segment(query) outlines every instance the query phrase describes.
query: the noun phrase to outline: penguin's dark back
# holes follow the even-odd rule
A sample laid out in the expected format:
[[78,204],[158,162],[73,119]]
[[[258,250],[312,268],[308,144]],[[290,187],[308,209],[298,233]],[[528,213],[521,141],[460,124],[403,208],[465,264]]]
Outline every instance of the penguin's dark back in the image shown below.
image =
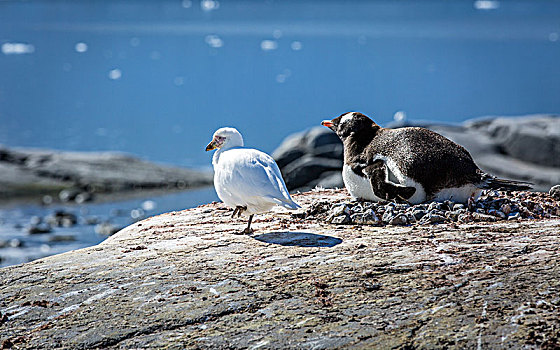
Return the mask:
[[396,164],[404,175],[413,179],[423,185],[425,190],[428,195],[432,194],[443,188],[452,187],[459,187],[469,183],[475,183],[480,182],[480,176],[477,171],[478,169],[471,156],[466,149],[441,135],[425,128],[415,127],[396,129],[384,129],[378,130],[376,135],[366,149],[368,159],[372,159],[377,154],[381,155],[390,159]]

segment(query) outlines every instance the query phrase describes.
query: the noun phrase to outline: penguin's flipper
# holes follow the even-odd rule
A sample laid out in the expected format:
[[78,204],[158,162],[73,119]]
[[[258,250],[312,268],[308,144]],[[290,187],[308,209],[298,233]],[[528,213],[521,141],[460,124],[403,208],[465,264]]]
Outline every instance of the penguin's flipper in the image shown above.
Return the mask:
[[395,184],[387,181],[387,168],[385,162],[379,159],[372,162],[374,163],[363,168],[363,172],[370,180],[374,194],[378,197],[387,200],[393,201],[402,200],[406,200],[413,196],[416,191],[416,187],[409,187]]

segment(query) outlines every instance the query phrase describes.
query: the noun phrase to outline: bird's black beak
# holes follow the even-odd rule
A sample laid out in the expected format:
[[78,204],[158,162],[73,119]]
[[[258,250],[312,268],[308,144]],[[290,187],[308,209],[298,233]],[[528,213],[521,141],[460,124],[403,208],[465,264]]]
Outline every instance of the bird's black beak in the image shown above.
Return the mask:
[[207,145],[205,150],[208,151],[209,151],[213,150],[217,148],[215,140],[211,140],[213,141],[211,142]]

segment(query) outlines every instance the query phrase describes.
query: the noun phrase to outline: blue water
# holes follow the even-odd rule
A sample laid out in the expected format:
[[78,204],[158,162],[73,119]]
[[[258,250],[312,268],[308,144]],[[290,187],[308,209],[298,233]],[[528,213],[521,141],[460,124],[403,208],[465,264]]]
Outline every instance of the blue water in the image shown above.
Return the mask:
[[[39,258],[97,244],[108,237],[103,234],[97,233],[94,225],[87,224],[85,219],[95,218],[99,222],[107,222],[118,228],[122,228],[142,219],[163,213],[195,207],[201,203],[209,203],[218,199],[213,188],[205,188],[167,195],[163,195],[106,203],[79,205],[55,205],[47,207],[32,204],[0,209],[0,267],[23,263]],[[26,229],[33,217],[44,218],[59,210],[76,215],[78,219],[77,225],[70,227],[53,227],[53,232],[45,234],[27,234]],[[71,236],[75,240],[65,241],[56,241],[56,237]]]
[[454,121],[485,115],[513,115],[560,111],[560,2],[556,1],[271,1],[130,1],[28,1],[0,1],[0,45],[18,43],[26,45],[22,54],[0,53],[0,143],[10,146],[44,147],[71,150],[115,150],[129,152],[154,161],[197,167],[209,166],[211,156],[203,151],[215,128],[227,125],[239,127],[249,145],[271,152],[287,135],[349,110],[360,110],[375,117],[382,124],[389,122],[396,111],[405,111],[409,118]]

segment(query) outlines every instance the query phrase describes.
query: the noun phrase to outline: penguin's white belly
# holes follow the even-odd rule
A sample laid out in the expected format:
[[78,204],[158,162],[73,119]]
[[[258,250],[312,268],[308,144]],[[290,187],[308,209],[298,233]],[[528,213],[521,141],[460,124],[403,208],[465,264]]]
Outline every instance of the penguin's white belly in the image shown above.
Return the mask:
[[[429,200],[440,201],[450,200],[459,203],[466,203],[472,195],[476,201],[480,195],[481,189],[471,184],[459,187],[447,188],[441,190],[429,198],[427,198],[425,191],[422,185],[410,178],[403,176],[401,172],[391,162],[387,162],[389,170],[397,181],[401,185],[416,188],[416,192],[407,200],[412,204],[418,204]],[[378,202],[385,200],[376,196],[373,191],[371,184],[370,179],[366,177],[359,176],[352,171],[351,167],[345,164],[342,171],[343,180],[347,189],[353,198],[357,199],[361,199]]]
[[345,186],[349,192],[351,196],[355,199],[361,199],[378,202],[384,200],[376,196],[373,191],[370,180],[366,177],[359,176],[353,172],[350,166],[344,164],[343,167],[342,175]]
[[[373,191],[370,179],[364,176],[359,176],[353,172],[350,166],[344,164],[342,173],[344,182],[347,189],[353,198],[360,199],[358,198],[377,202],[386,200],[376,196]],[[384,180],[399,185],[416,188],[415,194],[407,200],[413,204],[417,204],[426,201],[426,194],[422,185],[410,178],[404,176],[393,161],[388,158],[380,156],[376,156],[374,160],[381,159],[386,163],[388,170],[387,178]]]
[[482,191],[481,189],[471,184],[458,187],[446,188],[439,191],[430,199],[441,202],[447,200],[459,203],[466,203],[471,196],[473,196],[475,200],[479,197]]

